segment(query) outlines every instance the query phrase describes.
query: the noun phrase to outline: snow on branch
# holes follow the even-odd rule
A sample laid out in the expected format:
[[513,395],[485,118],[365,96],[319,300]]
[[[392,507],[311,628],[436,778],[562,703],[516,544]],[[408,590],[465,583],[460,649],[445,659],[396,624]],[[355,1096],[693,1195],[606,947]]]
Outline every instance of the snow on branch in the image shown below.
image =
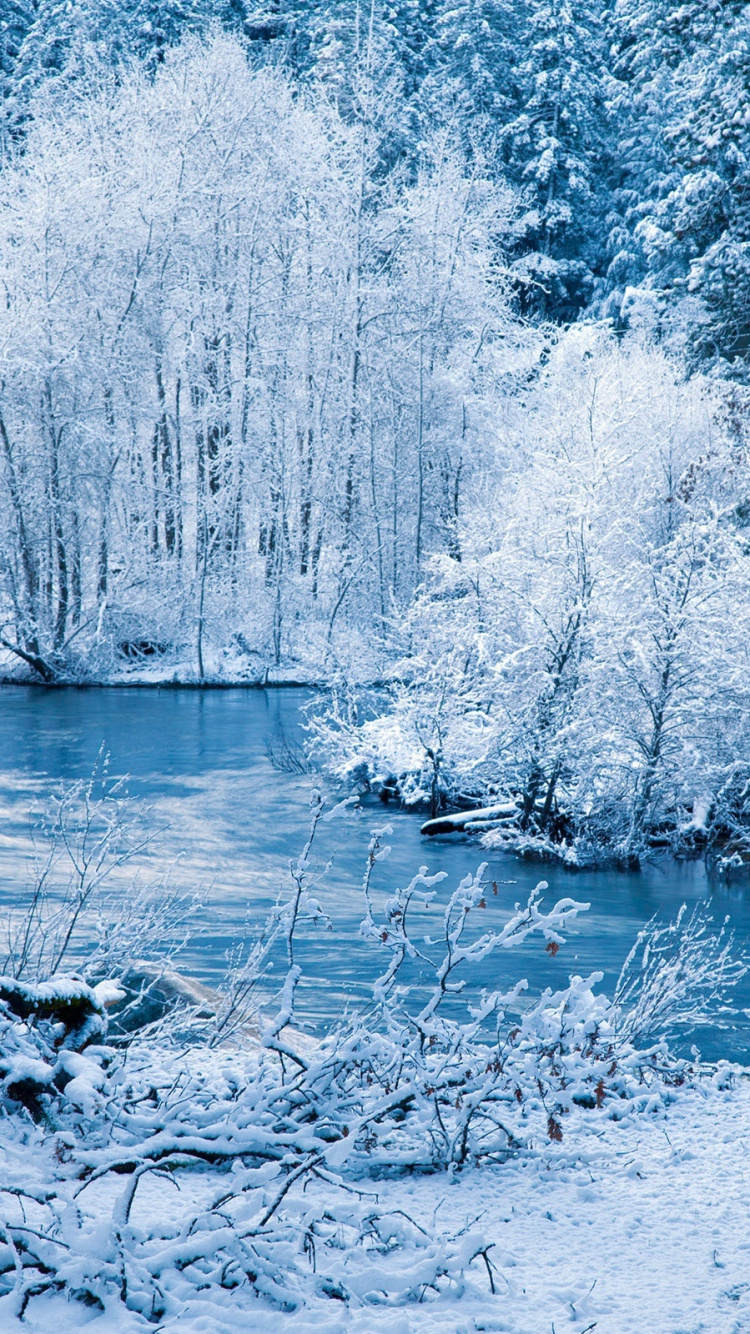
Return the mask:
[[[484,866],[439,903],[441,878],[422,867],[408,884],[380,900],[373,874],[385,855],[387,827],[372,832],[364,878],[362,936],[389,960],[366,1006],[312,1042],[295,1031],[295,997],[302,970],[296,940],[303,927],[328,922],[315,895],[311,854],[324,806],[317,793],[312,802],[310,835],[263,939],[283,940],[288,965],[276,1010],[259,1039],[226,1026],[232,1040],[183,1051],[153,1035],[116,1048],[107,1044],[107,1006],[118,994],[112,983],[95,988],[70,975],[36,983],[0,978],[0,1104],[8,1132],[7,1168],[0,1186],[0,1314],[17,1315],[55,1291],[112,1313],[121,1305],[153,1322],[186,1316],[205,1299],[242,1310],[257,1299],[289,1312],[324,1296],[356,1306],[401,1304],[481,1280],[496,1290],[492,1240],[474,1227],[452,1237],[388,1207],[378,1199],[377,1178],[403,1171],[450,1171],[504,1160],[518,1154],[554,1154],[573,1131],[660,1108],[699,1072],[659,1043],[642,1049],[666,1024],[704,1014],[745,966],[732,961],[727,941],[694,919],[646,929],[626,966],[614,1003],[596,991],[602,975],[572,976],[567,986],[530,1000],[523,977],[501,992],[477,992],[471,970],[494,950],[509,950],[534,937],[553,954],[565,946],[565,934],[586,906],[567,897],[545,908],[542,883],[495,928],[487,925]],[[411,909],[439,912],[440,929],[418,945],[411,934]],[[170,1207],[152,1208],[154,1180],[182,1184]],[[409,986],[408,968],[416,962],[432,981]],[[24,1145],[30,1135],[36,1147],[32,1177]]]

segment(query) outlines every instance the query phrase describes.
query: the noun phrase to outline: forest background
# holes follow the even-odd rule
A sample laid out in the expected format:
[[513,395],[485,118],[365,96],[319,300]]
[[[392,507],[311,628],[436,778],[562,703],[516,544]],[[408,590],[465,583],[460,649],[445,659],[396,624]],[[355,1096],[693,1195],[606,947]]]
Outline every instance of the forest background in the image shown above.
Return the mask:
[[[279,3],[255,13],[236,0],[172,4],[4,1],[0,13],[2,95],[0,233],[0,636],[7,671],[45,681],[105,681],[152,672],[154,680],[324,680],[339,692],[314,741],[330,770],[438,810],[447,802],[510,801],[513,837],[553,845],[576,862],[608,852],[631,861],[648,842],[688,851],[712,839],[730,857],[741,854],[748,822],[748,468],[750,20],[742,2],[673,6],[660,0],[472,0],[468,3]],[[350,687],[376,682],[382,693],[364,714]]]

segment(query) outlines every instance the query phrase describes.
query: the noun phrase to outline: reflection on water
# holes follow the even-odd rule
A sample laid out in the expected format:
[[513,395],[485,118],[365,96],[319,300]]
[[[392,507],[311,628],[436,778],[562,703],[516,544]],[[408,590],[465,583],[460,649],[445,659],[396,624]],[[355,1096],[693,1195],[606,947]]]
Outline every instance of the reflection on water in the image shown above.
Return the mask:
[[[179,857],[173,879],[187,889],[212,889],[199,931],[183,958],[183,966],[211,983],[222,975],[227,950],[247,921],[260,921],[285,883],[290,860],[301,851],[307,831],[311,776],[274,767],[270,758],[297,753],[302,734],[299,708],[310,696],[299,690],[64,689],[0,687],[0,900],[17,902],[28,884],[29,810],[61,782],[89,776],[103,743],[111,756],[110,773],[130,775],[130,793],[148,803],[154,824],[166,827],[157,856],[164,867]],[[671,919],[685,900],[690,904],[710,896],[717,921],[728,915],[743,947],[750,938],[750,901],[742,885],[708,881],[702,863],[652,865],[638,873],[599,871],[576,874],[492,855],[487,876],[498,883],[499,894],[488,898],[487,923],[518,901],[543,877],[550,883],[546,899],[569,895],[592,904],[554,960],[533,942],[485,961],[482,985],[501,986],[523,973],[533,985],[563,985],[570,972],[604,971],[606,988],[610,988],[639,928],[654,914]],[[316,892],[334,924],[333,932],[309,928],[300,943],[299,958],[307,976],[299,998],[312,1021],[338,1013],[348,997],[363,998],[384,957],[359,938],[362,876],[371,827],[388,822],[391,856],[376,867],[376,889],[382,895],[408,880],[420,865],[449,873],[432,910],[414,918],[416,935],[437,934],[439,907],[449,889],[484,858],[481,849],[462,841],[420,839],[418,817],[378,806],[321,825],[315,860],[321,869],[331,862]],[[745,1059],[750,1023],[743,1015],[733,1029],[698,1035],[705,1055]],[[750,980],[746,979],[738,1003],[750,1007]]]

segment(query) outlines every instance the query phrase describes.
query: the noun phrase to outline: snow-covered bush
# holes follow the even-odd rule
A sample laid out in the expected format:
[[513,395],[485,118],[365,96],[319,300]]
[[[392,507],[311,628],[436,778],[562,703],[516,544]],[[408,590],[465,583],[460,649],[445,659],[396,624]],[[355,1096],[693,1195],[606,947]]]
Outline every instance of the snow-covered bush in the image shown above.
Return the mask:
[[750,858],[750,767],[733,756],[726,767],[712,801],[704,804],[708,809],[699,830],[708,844],[709,853],[714,860],[720,873],[745,866]]
[[[291,870],[291,893],[281,901],[243,975],[248,987],[263,969],[265,941],[283,942],[288,963],[278,1006],[257,1038],[229,1023],[229,1043],[181,1050],[152,1036],[118,1049],[106,1046],[105,993],[69,977],[34,985],[0,980],[0,1059],[3,1076],[3,1175],[0,1184],[0,1313],[22,1314],[32,1299],[55,1290],[107,1311],[121,1304],[151,1321],[182,1317],[208,1300],[245,1310],[260,1300],[294,1311],[315,1295],[359,1305],[422,1301],[428,1292],[464,1289],[472,1265],[495,1290],[491,1240],[474,1227],[449,1237],[378,1202],[377,1178],[405,1171],[452,1171],[530,1150],[554,1154],[571,1129],[660,1107],[695,1071],[656,1040],[658,1023],[697,1015],[690,979],[729,984],[738,976],[725,951],[711,962],[713,943],[689,928],[686,947],[679,949],[680,922],[670,931],[681,963],[676,973],[644,966],[640,986],[623,983],[614,1004],[594,990],[601,976],[571,977],[568,986],[527,1003],[523,980],[503,993],[477,994],[471,985],[472,965],[535,936],[552,955],[565,945],[565,931],[586,906],[567,898],[544,910],[541,884],[497,931],[483,924],[489,892],[482,870],[465,878],[440,908],[439,927],[427,941],[410,935],[409,914],[419,904],[437,907],[438,877],[421,868],[410,883],[377,905],[372,871],[386,854],[385,829],[373,831],[363,884],[362,935],[385,956],[369,1005],[313,1042],[295,1031],[295,996],[301,975],[296,941],[302,926],[327,920],[314,891],[311,852],[324,809],[315,794],[309,843]],[[182,1182],[181,1193],[154,1206],[156,1181]],[[416,959],[433,977],[410,991],[405,972]],[[29,1175],[28,1144],[34,1144],[35,1171]],[[649,1047],[637,1046],[648,1029]]]
[[675,921],[665,926],[652,919],[640,933],[622,968],[614,994],[615,1025],[618,1036],[638,1045],[707,1023],[714,1018],[722,999],[747,971],[747,963],[734,955],[734,935],[727,929],[728,917],[718,931],[703,907],[697,907],[688,915],[684,904]]
[[123,997],[114,983],[104,981],[92,989],[79,978],[62,976],[34,985],[0,975],[0,1104],[6,1113],[19,1103],[35,1118],[54,1124],[55,1109],[62,1103],[93,1116],[101,1105],[100,1091],[104,1085],[106,1061],[114,1054],[101,1045],[107,1030],[105,1006]]
[[124,779],[109,778],[107,754],[101,751],[90,777],[62,786],[42,814],[35,846],[30,882],[0,914],[0,972],[31,982],[40,982],[69,969],[91,984],[122,971],[137,958],[170,958],[187,940],[200,900],[197,895],[178,892],[166,876],[147,877],[142,869],[158,835],[145,817],[145,812],[129,797]]

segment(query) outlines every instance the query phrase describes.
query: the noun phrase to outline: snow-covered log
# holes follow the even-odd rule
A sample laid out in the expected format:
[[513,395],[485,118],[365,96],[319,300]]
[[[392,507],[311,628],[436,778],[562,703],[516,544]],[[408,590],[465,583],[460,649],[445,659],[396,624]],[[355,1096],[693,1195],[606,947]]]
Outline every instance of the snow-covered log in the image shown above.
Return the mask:
[[511,800],[483,807],[441,816],[423,823],[420,831],[421,835],[432,836],[460,832],[478,832],[499,823],[517,818],[520,812],[518,804]]

